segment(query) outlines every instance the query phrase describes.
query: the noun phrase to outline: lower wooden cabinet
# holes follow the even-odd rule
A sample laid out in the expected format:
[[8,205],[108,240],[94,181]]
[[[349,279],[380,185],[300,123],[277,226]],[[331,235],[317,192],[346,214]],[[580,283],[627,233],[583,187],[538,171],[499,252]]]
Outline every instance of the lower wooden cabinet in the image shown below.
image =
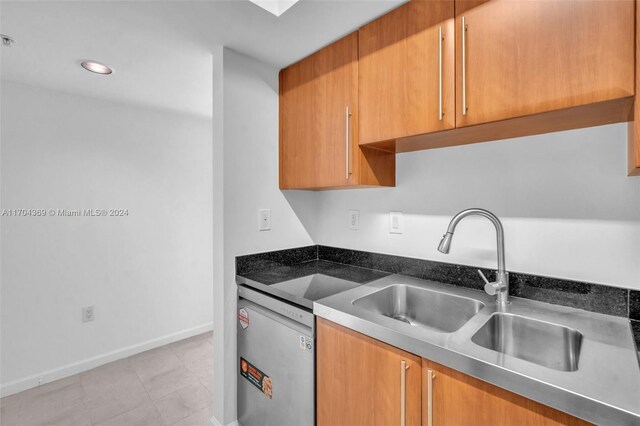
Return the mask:
[[[549,407],[480,380],[438,364],[423,358],[423,425],[428,426],[542,426],[563,425],[574,426],[591,425],[589,423]],[[432,382],[429,390],[429,378]],[[431,413],[428,412],[431,405]]]
[[371,338],[323,319],[318,318],[317,326],[317,426],[389,426],[393,425],[454,426],[543,426],[560,425],[581,426],[589,423],[549,407]]
[[[382,426],[399,425],[416,426],[421,424],[421,358],[325,320],[317,319],[317,426]],[[404,415],[405,423],[401,423]]]

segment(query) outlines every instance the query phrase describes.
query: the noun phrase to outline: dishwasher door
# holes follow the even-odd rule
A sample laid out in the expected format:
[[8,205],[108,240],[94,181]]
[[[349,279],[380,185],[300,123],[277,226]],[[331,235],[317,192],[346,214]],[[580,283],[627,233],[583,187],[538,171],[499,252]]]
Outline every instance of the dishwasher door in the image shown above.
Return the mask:
[[[302,324],[241,297],[238,304],[238,422],[244,426],[313,426],[315,422],[315,346],[313,328]],[[302,312],[313,319],[313,315],[278,300],[268,297],[272,308],[274,302],[286,306],[277,309],[282,312]]]

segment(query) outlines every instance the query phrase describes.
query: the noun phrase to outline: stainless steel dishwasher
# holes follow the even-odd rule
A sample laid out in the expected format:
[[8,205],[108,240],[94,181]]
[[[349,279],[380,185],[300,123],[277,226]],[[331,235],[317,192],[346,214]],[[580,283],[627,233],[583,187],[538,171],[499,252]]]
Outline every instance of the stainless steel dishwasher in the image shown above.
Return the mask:
[[302,426],[315,424],[315,332],[314,315],[308,311],[244,286],[239,286],[238,313],[238,422],[244,426]]

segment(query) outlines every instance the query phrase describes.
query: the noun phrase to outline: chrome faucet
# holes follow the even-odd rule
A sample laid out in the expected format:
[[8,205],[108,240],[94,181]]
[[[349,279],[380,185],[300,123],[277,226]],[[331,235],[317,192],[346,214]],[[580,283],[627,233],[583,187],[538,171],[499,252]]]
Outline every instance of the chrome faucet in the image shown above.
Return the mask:
[[509,278],[508,273],[505,268],[504,235],[503,228],[501,223],[497,216],[486,210],[478,208],[472,208],[461,211],[453,217],[438,247],[438,251],[445,254],[449,254],[453,234],[457,225],[463,218],[473,215],[478,215],[486,218],[490,220],[496,228],[497,238],[497,257],[498,269],[495,282],[490,282],[478,268],[478,272],[485,283],[484,289],[487,294],[492,295],[497,295],[497,303],[502,306],[509,304],[508,294],[509,292]]

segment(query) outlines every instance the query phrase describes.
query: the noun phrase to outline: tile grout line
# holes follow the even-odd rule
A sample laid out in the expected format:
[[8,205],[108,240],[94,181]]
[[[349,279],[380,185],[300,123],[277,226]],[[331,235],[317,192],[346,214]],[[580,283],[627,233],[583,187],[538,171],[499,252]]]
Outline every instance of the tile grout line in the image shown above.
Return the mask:
[[[122,416],[131,412],[139,408],[144,405],[144,401],[142,404],[125,411],[117,414],[109,418],[104,420],[95,426],[99,426],[99,424],[104,424],[109,422],[118,417]],[[135,368],[131,367],[132,372],[134,373],[137,379],[145,393],[149,402],[155,406],[156,410],[155,404],[151,398],[140,376]],[[89,421],[92,426],[94,426],[90,415],[89,417]],[[132,357],[127,357],[122,360],[128,360]],[[158,349],[156,348],[144,352],[148,352]],[[129,364],[126,365],[129,367]]]
[[[194,376],[198,384],[207,391],[207,393],[213,397],[212,393],[208,389],[201,380],[192,370],[188,368],[186,364],[184,364],[183,360],[169,343],[168,347],[170,351],[174,354],[181,364],[187,371]],[[191,413],[181,418],[170,424],[167,423],[167,426],[172,426],[178,423],[192,415],[194,413]],[[191,385],[187,385],[172,392],[173,393],[177,392],[190,386]],[[157,410],[156,402],[152,401],[154,405]],[[187,340],[189,339],[184,339]]]
[[[151,397],[142,379],[135,368],[133,368],[134,372],[138,378],[138,380],[140,383],[144,391],[147,396],[148,400],[158,412],[164,424],[165,423],[166,423],[162,417],[161,413],[159,412],[155,402]],[[126,413],[130,412],[140,407],[141,406],[137,407],[136,407],[131,410],[127,411]],[[156,348],[152,350],[155,350],[159,348]]]
[[[174,354],[179,361],[183,368],[187,370],[191,373],[193,373],[184,363],[181,357],[174,351],[173,346],[172,348],[171,344],[167,345],[172,354]],[[190,416],[188,415],[187,415],[170,424],[166,421],[164,422],[168,425],[166,426],[172,426]],[[187,387],[189,386],[185,386],[174,391],[162,398],[165,398],[173,393],[174,393]],[[158,408],[155,401],[152,401],[157,410]],[[195,377],[199,384],[201,384],[199,378]],[[161,417],[163,417],[162,415],[160,412]],[[163,418],[163,422],[165,419]]]

